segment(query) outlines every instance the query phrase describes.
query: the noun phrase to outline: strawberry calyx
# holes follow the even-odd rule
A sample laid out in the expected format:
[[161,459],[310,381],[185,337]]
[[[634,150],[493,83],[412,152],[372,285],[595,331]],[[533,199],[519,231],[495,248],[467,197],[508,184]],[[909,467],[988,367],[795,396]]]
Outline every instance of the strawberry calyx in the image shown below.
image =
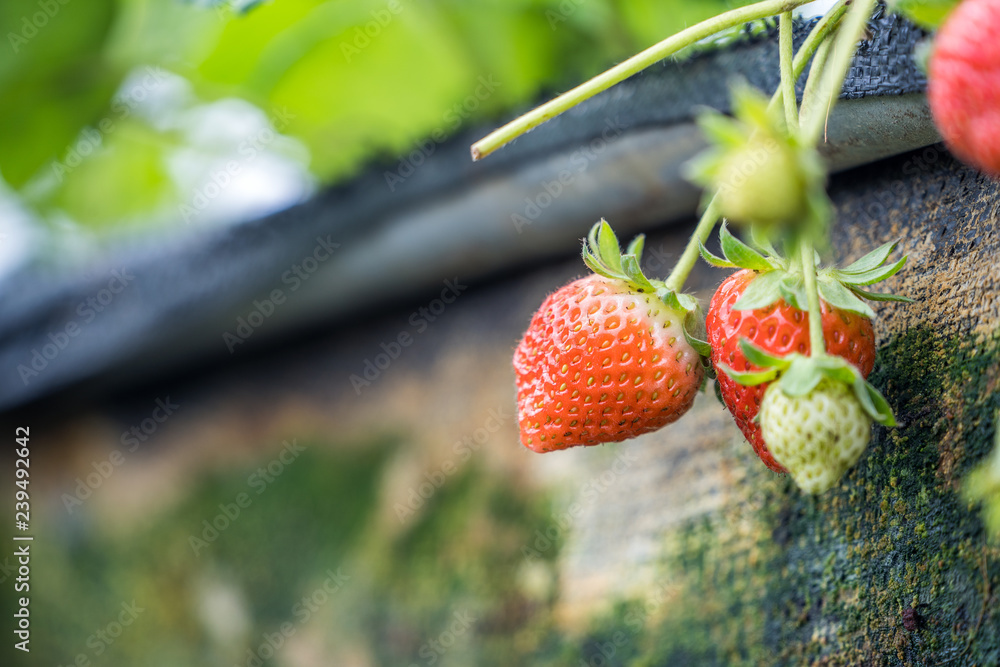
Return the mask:
[[710,146],[687,165],[687,175],[694,182],[706,187],[706,195],[717,199],[721,214],[735,223],[772,228],[792,228],[821,227],[829,201],[825,192],[826,170],[815,147],[799,138],[797,132],[790,130],[784,116],[777,108],[769,109],[769,99],[745,83],[734,87],[732,94],[733,118],[708,108],[696,119]]
[[700,304],[695,297],[669,288],[664,281],[648,278],[643,272],[640,265],[646,236],[640,234],[630,242],[624,253],[611,226],[603,218],[591,228],[582,248],[582,257],[584,262],[593,272],[606,278],[622,281],[637,292],[654,294],[668,307],[682,317],[684,336],[688,343],[702,357],[702,364],[708,374],[714,375],[709,359],[712,347],[705,340],[704,317]]
[[[752,310],[764,308],[782,299],[795,308],[806,311],[808,304],[802,265],[784,257],[774,248],[761,230],[756,226],[751,227],[749,245],[736,238],[724,222],[719,233],[723,257],[717,257],[700,244],[701,257],[710,265],[718,267],[750,269],[758,273],[734,306],[734,310]],[[898,241],[884,244],[844,268],[828,267],[820,268],[817,273],[817,285],[820,295],[830,306],[873,319],[876,313],[862,300],[912,302],[908,297],[892,294],[872,292],[863,288],[890,278],[902,269],[907,259],[906,255],[891,264],[886,262],[898,246]]]
[[845,384],[850,388],[866,413],[875,421],[885,426],[895,426],[896,422],[891,407],[879,391],[866,381],[859,370],[841,357],[824,353],[807,356],[796,353],[781,357],[770,354],[743,338],[739,342],[743,354],[750,363],[762,368],[758,371],[737,371],[720,362],[725,373],[737,383],[746,386],[753,386],[777,380],[776,385],[787,395],[793,397],[806,396],[824,379]]

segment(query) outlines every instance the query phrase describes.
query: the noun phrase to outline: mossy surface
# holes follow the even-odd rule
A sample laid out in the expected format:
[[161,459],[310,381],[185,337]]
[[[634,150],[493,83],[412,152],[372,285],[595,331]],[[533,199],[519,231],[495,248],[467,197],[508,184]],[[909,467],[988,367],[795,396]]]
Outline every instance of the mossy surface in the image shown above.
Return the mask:
[[742,498],[717,516],[692,522],[669,539],[662,567],[669,604],[657,604],[657,597],[620,606],[615,615],[603,621],[595,640],[633,626],[637,613],[653,608],[640,632],[633,631],[635,660],[620,651],[617,664],[640,665],[993,665],[1000,662],[1000,548],[987,541],[978,512],[963,501],[957,491],[964,476],[992,447],[1000,362],[998,337],[958,340],[918,328],[884,346],[873,380],[896,407],[899,429],[878,428],[866,455],[837,488],[817,498],[801,494],[790,482],[753,465],[742,487]]

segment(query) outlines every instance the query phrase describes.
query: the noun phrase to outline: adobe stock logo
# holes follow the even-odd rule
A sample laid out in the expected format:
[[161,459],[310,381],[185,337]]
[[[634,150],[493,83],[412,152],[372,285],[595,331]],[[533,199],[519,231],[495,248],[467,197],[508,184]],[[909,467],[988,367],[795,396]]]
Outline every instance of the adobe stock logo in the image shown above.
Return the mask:
[[126,289],[135,276],[124,268],[120,271],[116,270],[111,271],[112,277],[104,288],[78,304],[76,312],[81,320],[71,319],[59,330],[48,333],[49,342],[41,346],[41,350],[33,348],[27,365],[22,363],[17,366],[18,374],[26,387],[32,379],[39,376],[60,353],[68,347],[72,339],[80,334],[84,326],[90,323],[113,302],[116,296]]

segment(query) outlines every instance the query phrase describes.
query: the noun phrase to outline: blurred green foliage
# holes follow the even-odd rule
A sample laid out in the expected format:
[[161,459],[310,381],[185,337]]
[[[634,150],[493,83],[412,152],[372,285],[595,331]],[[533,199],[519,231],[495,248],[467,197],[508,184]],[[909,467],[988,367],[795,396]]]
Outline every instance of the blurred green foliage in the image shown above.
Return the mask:
[[[191,197],[169,166],[172,158],[191,139],[177,133],[179,111],[231,96],[248,101],[268,113],[285,112],[291,119],[280,131],[301,141],[311,154],[309,169],[323,184],[348,176],[374,155],[402,154],[437,130],[448,134],[468,120],[493,122],[503,114],[592,76],[609,65],[694,22],[742,2],[666,0],[273,0],[241,13],[228,4],[164,0],[6,0],[0,4],[0,30],[8,52],[0,62],[0,175],[43,215],[57,215],[97,228],[161,214],[176,218],[177,205]],[[137,74],[161,68],[190,82],[192,95],[180,110],[161,110],[155,119],[137,110],[130,97],[150,94]]]

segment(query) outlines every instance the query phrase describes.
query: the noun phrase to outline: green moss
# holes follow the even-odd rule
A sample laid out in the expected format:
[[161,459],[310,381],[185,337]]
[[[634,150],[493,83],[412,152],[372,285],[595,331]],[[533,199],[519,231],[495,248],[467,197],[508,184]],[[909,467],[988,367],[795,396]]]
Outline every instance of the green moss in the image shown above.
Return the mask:
[[[985,341],[948,339],[930,330],[915,330],[885,346],[872,380],[895,406],[901,427],[877,430],[867,454],[839,487],[818,498],[804,495],[787,482],[754,465],[743,488],[746,498],[717,519],[693,523],[679,535],[671,535],[664,567],[679,585],[678,607],[644,631],[655,638],[641,664],[914,665],[956,660],[962,664],[995,664],[1000,658],[1000,609],[986,593],[1000,589],[999,552],[987,545],[978,513],[969,509],[956,492],[960,478],[991,449],[994,426],[991,416],[1000,404],[996,388],[1000,365],[997,335]],[[747,539],[734,539],[731,527],[750,516],[755,525]]]

